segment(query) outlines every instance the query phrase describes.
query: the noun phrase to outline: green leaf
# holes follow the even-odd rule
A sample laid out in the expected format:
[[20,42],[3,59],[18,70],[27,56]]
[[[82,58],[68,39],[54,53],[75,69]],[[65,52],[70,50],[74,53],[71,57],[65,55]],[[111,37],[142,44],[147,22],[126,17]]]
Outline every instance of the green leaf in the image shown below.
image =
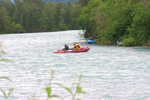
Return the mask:
[[86,94],[88,93],[84,91],[82,91],[81,87],[77,86],[77,93],[81,93]]
[[10,88],[9,91],[8,96],[10,96],[12,92],[14,89],[15,88]]
[[7,96],[6,94],[5,91],[0,88],[0,90],[3,94],[6,99]]
[[66,89],[73,97],[73,94],[71,90],[67,87],[64,87],[64,89]]
[[77,100],[83,100],[81,99],[74,99]]
[[58,83],[51,83],[57,85],[63,88],[64,86],[62,84]]
[[1,52],[5,55],[5,52],[2,50]]
[[73,85],[77,85],[79,83],[75,82],[73,83],[71,84]]
[[4,61],[11,62],[11,60],[7,59],[1,59],[0,61]]
[[51,95],[51,87],[46,87],[45,89],[47,93],[47,95],[50,99],[51,96],[50,93]]
[[77,87],[76,90],[77,88],[77,93],[81,93],[81,87],[77,86]]
[[66,87],[59,83],[51,83],[57,85],[63,88],[68,91],[71,95],[73,95],[72,91],[67,87]]
[[51,95],[50,98],[54,97],[61,98],[60,96],[56,95]]
[[89,94],[87,92],[83,91],[81,91],[81,93],[85,94]]
[[0,77],[0,79],[5,79],[11,81],[13,80],[11,80],[7,77]]

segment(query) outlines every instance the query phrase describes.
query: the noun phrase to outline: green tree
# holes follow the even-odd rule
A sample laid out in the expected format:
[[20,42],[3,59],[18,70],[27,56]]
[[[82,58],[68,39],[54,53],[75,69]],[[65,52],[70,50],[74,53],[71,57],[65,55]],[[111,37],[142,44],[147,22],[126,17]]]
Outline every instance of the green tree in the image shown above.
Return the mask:
[[47,14],[45,10],[43,10],[40,16],[39,23],[40,21],[39,29],[38,31],[42,30],[40,31],[46,31],[47,25],[47,21],[48,19]]
[[93,35],[97,33],[95,33],[96,26],[95,28],[96,22],[96,21],[95,17],[94,17],[96,13],[95,10],[95,8],[96,10],[98,5],[99,7],[100,1],[98,0],[93,0],[95,1],[90,1],[88,6],[83,8],[80,13],[80,15],[77,21],[78,21],[78,23],[82,29],[86,29],[86,31],[84,35],[85,38],[88,38]]
[[150,24],[150,9],[149,11],[150,6],[150,2],[146,3],[147,2],[140,2],[136,4],[134,8],[134,10],[132,14],[134,15],[133,22],[131,26],[131,27],[128,28],[130,34],[129,35],[132,39],[133,37],[133,41],[130,42],[135,42],[129,45],[148,45],[150,42],[150,28],[149,30]]
[[88,2],[91,0],[80,0],[78,1],[81,6],[83,7],[88,5]]
[[[133,18],[133,16],[131,15],[133,8],[132,10],[132,5],[130,1],[128,2],[127,2],[124,0],[114,0],[114,3],[113,3],[110,1],[105,2],[105,5],[107,2],[107,6],[106,10],[110,12],[106,14],[106,12],[105,15],[106,15],[105,18],[106,20],[107,18],[107,23],[105,27],[105,34],[103,36],[107,38],[107,39],[111,41],[111,43],[115,44],[117,40],[121,37],[126,36],[129,34],[129,31],[126,29],[131,26]],[[110,7],[109,5],[110,5],[112,4],[114,5]]]
[[24,14],[24,18],[22,24],[24,28],[27,32],[33,32],[33,31],[37,32],[39,30],[40,20],[39,22],[41,12],[39,12],[39,8],[37,4],[26,2],[25,1],[24,7],[25,11]]
[[[14,5],[10,0],[5,0],[2,5],[6,8],[8,12],[8,16],[13,16],[15,6]],[[12,21],[11,17],[10,18]]]
[[3,32],[1,33],[6,32],[7,32],[10,26],[10,18],[9,18],[7,9],[3,6],[0,6],[0,32]]
[[47,31],[54,31],[58,29],[56,29],[55,16],[55,12],[56,14],[55,10],[54,5],[53,3],[49,1],[50,2],[46,2],[48,3],[46,4],[44,9],[47,15],[47,19],[48,18],[46,22],[48,23],[46,23]]
[[62,14],[63,20],[69,30],[71,27],[70,25],[71,23],[72,18],[71,20],[72,17],[72,13],[71,10],[72,12],[72,7],[70,2],[66,3],[63,5],[63,13]]
[[141,45],[145,44],[146,45],[150,43],[149,36],[149,22],[149,0],[103,0],[90,0],[87,5],[82,8],[81,11],[77,11],[79,12],[79,15],[78,22],[81,28],[86,30],[86,32],[84,34],[85,38],[88,38],[94,34],[97,34],[98,42],[102,44],[115,44],[119,37],[120,38],[124,41],[123,44],[124,45]]
[[24,20],[25,13],[26,9],[24,7],[24,3],[19,1],[15,1],[15,6],[13,18],[13,22],[16,24],[21,24],[19,25],[23,26],[22,23]]
[[54,9],[55,7],[54,11],[55,9],[55,16],[54,14],[55,20],[55,25],[57,28],[57,30],[60,30],[63,23],[61,22],[63,22],[62,17],[62,12],[61,14],[62,10],[62,2],[55,2],[54,6],[55,4]]

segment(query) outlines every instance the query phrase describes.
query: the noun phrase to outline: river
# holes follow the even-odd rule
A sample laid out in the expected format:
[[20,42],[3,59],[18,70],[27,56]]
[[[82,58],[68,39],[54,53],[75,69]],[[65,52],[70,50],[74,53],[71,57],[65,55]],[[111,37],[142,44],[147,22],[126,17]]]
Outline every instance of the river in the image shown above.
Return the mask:
[[[9,100],[28,100],[31,94],[35,94],[35,98],[42,100],[46,100],[46,93],[43,88],[48,85],[48,81],[44,81],[40,83],[39,81],[47,77],[50,77],[51,69],[55,70],[55,79],[51,82],[56,82],[68,87],[73,91],[76,91],[72,83],[78,80],[76,74],[83,74],[82,80],[87,82],[81,83],[81,88],[89,94],[83,94],[75,96],[84,100],[150,100],[150,47],[127,47],[107,45],[88,44],[78,33],[82,33],[82,31],[76,30],[68,30],[70,31],[46,32],[40,33],[14,34],[0,35],[0,41],[4,41],[3,48],[6,54],[1,57],[4,58],[9,59],[13,62],[0,62],[0,76],[6,76],[10,78],[13,82],[8,82],[10,81],[0,79],[0,88],[5,90],[10,87],[15,88],[12,94],[9,98]],[[53,52],[62,48],[66,43],[71,48],[74,42],[79,42],[82,47],[90,47],[90,50],[88,52],[80,53],[72,53],[54,54]],[[52,94],[56,94],[60,96],[66,100],[71,100],[71,95],[65,90],[56,85],[52,85]],[[4,99],[2,94],[0,91],[0,100]],[[58,98],[53,100],[62,100]]]

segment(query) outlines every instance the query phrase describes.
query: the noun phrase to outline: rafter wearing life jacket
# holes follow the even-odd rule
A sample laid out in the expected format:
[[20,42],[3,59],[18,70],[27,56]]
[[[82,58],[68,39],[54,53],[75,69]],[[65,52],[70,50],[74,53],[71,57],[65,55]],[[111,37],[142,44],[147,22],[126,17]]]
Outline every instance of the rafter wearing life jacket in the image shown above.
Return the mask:
[[73,50],[76,50],[77,48],[76,42],[74,42],[73,46]]
[[79,43],[76,44],[77,48],[77,49],[81,49],[81,47]]

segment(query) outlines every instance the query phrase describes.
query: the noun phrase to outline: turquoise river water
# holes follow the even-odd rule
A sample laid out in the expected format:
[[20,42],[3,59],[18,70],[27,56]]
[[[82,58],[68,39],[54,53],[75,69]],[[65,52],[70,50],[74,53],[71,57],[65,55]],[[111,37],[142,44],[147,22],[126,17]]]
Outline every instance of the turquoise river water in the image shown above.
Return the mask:
[[[72,83],[77,81],[76,74],[83,74],[82,80],[87,82],[81,84],[82,89],[89,94],[84,94],[78,95],[75,97],[85,100],[150,100],[150,47],[128,47],[105,45],[89,44],[78,34],[83,32],[82,31],[76,30],[69,30],[71,31],[50,32],[36,33],[20,34],[16,34],[0,35],[0,41],[4,41],[3,48],[6,54],[1,57],[4,58],[9,59],[13,62],[0,62],[0,76],[7,76],[14,82],[10,82],[6,80],[0,79],[0,88],[1,88],[7,91],[7,88],[12,87],[14,88],[12,95],[7,99],[12,100],[27,100],[30,98],[30,94],[35,94],[35,98],[42,100],[46,100],[46,93],[43,88],[48,85],[48,81],[44,81],[40,83],[39,81],[45,78],[50,77],[51,72],[50,69],[55,69],[55,79],[51,82],[56,82],[68,87],[73,91],[76,91]],[[79,42],[82,47],[90,47],[90,51],[83,53],[72,53],[54,54],[53,52],[62,48],[66,42],[70,48],[74,42]],[[71,95],[65,90],[59,87],[60,86],[52,85],[52,94],[56,94],[60,96],[66,100],[71,100]],[[0,91],[0,100],[4,100],[2,93]],[[56,98],[51,99],[54,100],[60,100],[62,99]]]

